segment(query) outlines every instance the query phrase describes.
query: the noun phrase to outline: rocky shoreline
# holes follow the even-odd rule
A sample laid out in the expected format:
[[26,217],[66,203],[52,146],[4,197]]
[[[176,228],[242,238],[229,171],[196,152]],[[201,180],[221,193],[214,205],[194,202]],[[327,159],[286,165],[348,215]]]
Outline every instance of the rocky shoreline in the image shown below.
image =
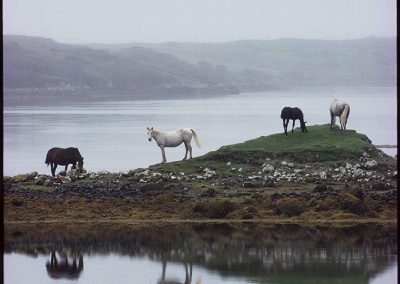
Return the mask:
[[[263,164],[239,164],[234,161],[223,162],[223,167],[198,167],[186,172],[169,171],[165,168],[159,166],[116,173],[102,172],[87,172],[79,173],[75,170],[61,172],[55,177],[34,173],[3,178],[5,206],[5,221],[62,220],[95,220],[99,218],[103,220],[138,219],[188,219],[192,220],[207,219],[236,219],[241,220],[264,219],[293,219],[348,220],[353,219],[396,220],[397,207],[397,170],[395,166],[380,164],[364,151],[357,161],[325,163],[298,163],[289,160],[265,158]],[[76,205],[76,212],[66,216],[61,213],[70,211]]]

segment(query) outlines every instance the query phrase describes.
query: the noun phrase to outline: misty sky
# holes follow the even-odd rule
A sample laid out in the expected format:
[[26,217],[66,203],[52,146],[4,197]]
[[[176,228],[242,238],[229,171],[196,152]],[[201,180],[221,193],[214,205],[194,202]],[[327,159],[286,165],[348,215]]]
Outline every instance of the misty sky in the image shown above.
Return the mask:
[[48,37],[64,43],[113,43],[183,41],[196,42],[219,42],[246,39],[273,39],[285,37],[316,39],[344,39],[359,38],[371,36],[382,37],[396,36],[396,0],[390,0],[196,0],[29,0],[3,0],[3,33]]

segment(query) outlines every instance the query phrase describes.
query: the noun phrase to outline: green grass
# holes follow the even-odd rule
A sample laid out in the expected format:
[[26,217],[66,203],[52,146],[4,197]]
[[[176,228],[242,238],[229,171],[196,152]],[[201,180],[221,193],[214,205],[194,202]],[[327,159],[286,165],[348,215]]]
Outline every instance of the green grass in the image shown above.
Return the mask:
[[228,161],[232,162],[232,167],[238,168],[237,164],[259,164],[265,162],[265,158],[293,160],[299,162],[319,162],[348,161],[357,160],[361,156],[363,152],[367,152],[372,158],[376,159],[380,162],[395,163],[394,159],[389,157],[384,154],[385,160],[379,155],[380,150],[371,144],[369,139],[365,135],[357,133],[353,130],[341,131],[337,129],[330,131],[329,124],[317,125],[307,127],[309,133],[302,133],[299,128],[295,129],[294,135],[290,133],[286,138],[283,132],[246,141],[242,143],[224,146],[217,150],[210,152],[203,156],[187,161],[175,162],[151,167],[158,170],[168,170],[174,172],[182,171],[186,173],[191,172],[201,171],[202,168],[207,167],[231,170],[225,165]]

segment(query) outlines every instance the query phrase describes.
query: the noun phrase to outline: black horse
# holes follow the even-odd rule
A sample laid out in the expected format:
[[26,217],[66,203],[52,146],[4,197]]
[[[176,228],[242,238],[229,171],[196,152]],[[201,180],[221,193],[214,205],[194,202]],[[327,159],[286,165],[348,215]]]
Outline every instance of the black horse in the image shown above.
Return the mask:
[[305,132],[309,133],[308,132],[305,125],[306,121],[304,121],[303,113],[302,112],[299,108],[295,107],[294,108],[288,107],[284,107],[281,112],[281,117],[283,121],[283,125],[286,137],[287,135],[287,127],[290,119],[293,120],[293,124],[292,133],[294,132],[295,120],[299,119],[300,121],[301,128],[303,133]]
[[55,147],[55,148],[50,149],[47,154],[45,162],[47,165],[51,164],[51,168],[52,176],[55,176],[55,171],[57,167],[57,165],[61,165],[65,166],[65,171],[67,171],[68,165],[72,163],[72,168],[75,169],[76,167],[76,163],[78,163],[79,169],[81,173],[83,169],[83,158],[80,153],[78,149],[79,148],[74,148],[72,147],[64,149]]

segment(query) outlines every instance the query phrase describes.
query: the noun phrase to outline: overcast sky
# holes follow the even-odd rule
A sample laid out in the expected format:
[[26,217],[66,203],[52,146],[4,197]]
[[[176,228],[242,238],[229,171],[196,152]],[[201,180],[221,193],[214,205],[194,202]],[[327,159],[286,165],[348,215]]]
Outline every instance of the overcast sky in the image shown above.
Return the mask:
[[396,36],[396,0],[196,0],[49,0],[3,0],[3,33],[48,37],[64,43],[113,43],[183,41],[196,42],[220,42],[245,39],[274,39],[286,37],[316,39],[344,39],[359,38],[371,36],[382,37]]

